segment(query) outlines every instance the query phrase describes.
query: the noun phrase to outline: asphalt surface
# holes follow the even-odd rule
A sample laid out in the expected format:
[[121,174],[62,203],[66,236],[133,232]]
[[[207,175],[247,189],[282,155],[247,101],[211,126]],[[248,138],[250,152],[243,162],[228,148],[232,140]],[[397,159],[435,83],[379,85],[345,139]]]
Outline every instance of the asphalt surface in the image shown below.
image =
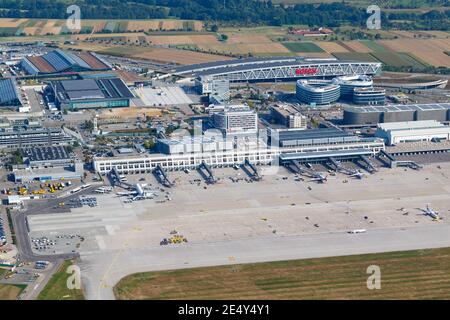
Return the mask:
[[372,230],[362,234],[335,233],[302,235],[296,236],[279,236],[242,240],[225,241],[212,243],[185,244],[180,246],[152,247],[130,250],[125,242],[122,249],[113,252],[96,253],[92,255],[82,253],[79,265],[82,273],[82,279],[87,299],[114,300],[113,288],[122,277],[133,273],[151,271],[179,269],[197,267],[287,260],[386,252],[443,247],[450,247],[450,224],[437,224],[424,227],[396,228]]

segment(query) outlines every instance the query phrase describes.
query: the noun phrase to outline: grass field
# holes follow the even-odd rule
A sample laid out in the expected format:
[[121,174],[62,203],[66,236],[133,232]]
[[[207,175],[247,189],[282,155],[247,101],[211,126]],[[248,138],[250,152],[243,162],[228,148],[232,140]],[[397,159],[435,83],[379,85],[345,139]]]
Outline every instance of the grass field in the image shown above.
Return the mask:
[[[387,253],[276,262],[236,265],[134,274],[123,278],[114,289],[117,299],[450,299],[450,248],[410,251]],[[371,265],[378,265],[381,270],[381,290],[367,290],[367,267]]]
[[[25,289],[26,285],[12,285],[0,284],[0,301],[3,300],[16,300],[20,293]],[[7,271],[6,269],[1,269],[0,267],[0,279],[2,279],[4,275],[5,275]]]
[[373,52],[370,54],[386,65],[397,67],[416,67],[420,68],[425,66],[412,56],[406,53],[386,52]]
[[315,44],[311,42],[286,42],[282,43],[289,51],[294,52],[324,52],[324,50]]
[[71,275],[65,272],[69,266],[73,264],[73,262],[68,260],[63,263],[59,270],[55,273],[47,284],[45,288],[41,291],[38,297],[38,300],[85,300],[82,290],[71,290],[67,288],[67,279]]
[[337,52],[332,54],[338,59],[345,60],[351,60],[365,62],[369,62],[373,61],[374,62],[378,62],[378,60],[370,54],[369,53],[351,52]]

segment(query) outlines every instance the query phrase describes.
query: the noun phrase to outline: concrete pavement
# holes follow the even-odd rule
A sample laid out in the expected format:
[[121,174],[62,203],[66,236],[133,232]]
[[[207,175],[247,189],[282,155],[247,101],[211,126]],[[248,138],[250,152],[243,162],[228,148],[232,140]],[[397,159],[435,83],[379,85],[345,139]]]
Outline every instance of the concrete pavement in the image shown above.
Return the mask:
[[429,248],[450,247],[450,224],[437,224],[421,227],[395,228],[372,230],[362,234],[349,234],[344,232],[334,233],[291,236],[279,236],[207,243],[188,244],[176,247],[150,247],[139,249],[128,249],[126,241],[120,250],[91,254],[82,254],[79,265],[82,272],[82,279],[87,299],[114,299],[113,288],[118,281],[125,276],[134,273],[139,272],[234,264],[311,258],[397,251]]

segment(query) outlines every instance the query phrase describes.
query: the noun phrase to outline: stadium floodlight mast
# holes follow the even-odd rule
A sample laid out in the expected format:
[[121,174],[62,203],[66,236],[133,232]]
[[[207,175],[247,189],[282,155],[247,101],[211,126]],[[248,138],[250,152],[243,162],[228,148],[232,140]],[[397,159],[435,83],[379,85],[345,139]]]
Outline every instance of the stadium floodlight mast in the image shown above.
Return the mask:
[[77,5],[69,5],[71,6],[67,7],[66,13],[70,15],[69,16],[66,21],[66,25],[69,30],[74,31],[80,31],[81,29],[81,10],[79,6]]

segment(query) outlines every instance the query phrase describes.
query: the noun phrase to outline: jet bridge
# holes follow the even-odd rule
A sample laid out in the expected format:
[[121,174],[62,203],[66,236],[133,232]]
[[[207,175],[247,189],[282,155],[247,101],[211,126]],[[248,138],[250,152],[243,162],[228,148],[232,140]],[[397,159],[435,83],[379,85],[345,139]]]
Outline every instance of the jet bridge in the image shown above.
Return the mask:
[[322,174],[311,169],[306,168],[301,165],[299,161],[291,160],[286,163],[297,173],[306,176],[312,179],[322,183],[326,182],[327,178],[327,177]]
[[203,160],[199,167],[199,169],[201,169],[205,170],[207,174],[206,178],[208,183],[212,184],[216,183],[216,179],[215,178],[212,170],[210,166]]
[[160,164],[158,164],[154,171],[154,173],[162,184],[167,187],[171,187],[175,184],[174,183],[170,181],[165,171]]
[[352,176],[360,176],[360,172],[358,170],[346,168],[338,161],[334,158],[332,157],[330,157],[328,158],[330,166],[336,171],[339,172]]
[[423,168],[423,166],[413,161],[397,161],[397,166],[400,167],[408,167],[414,170],[419,170]]
[[134,188],[134,186],[124,181],[123,182],[121,176],[119,173],[116,167],[114,167],[110,172],[110,177],[111,177],[113,182],[113,186],[118,186],[123,188],[126,189]]
[[[384,150],[380,150],[379,155],[378,153],[378,158],[387,164],[390,168],[394,168],[397,166],[397,162],[395,158],[395,157],[388,153]],[[387,160],[386,162],[384,159],[385,157]]]
[[361,154],[360,159],[365,165],[365,168],[369,173],[373,173],[377,171],[376,167],[374,166],[367,156]]
[[262,178],[257,169],[255,165],[252,163],[246,158],[244,162],[244,166],[248,166],[250,169],[252,174],[252,178],[253,180],[258,181],[262,179]]

